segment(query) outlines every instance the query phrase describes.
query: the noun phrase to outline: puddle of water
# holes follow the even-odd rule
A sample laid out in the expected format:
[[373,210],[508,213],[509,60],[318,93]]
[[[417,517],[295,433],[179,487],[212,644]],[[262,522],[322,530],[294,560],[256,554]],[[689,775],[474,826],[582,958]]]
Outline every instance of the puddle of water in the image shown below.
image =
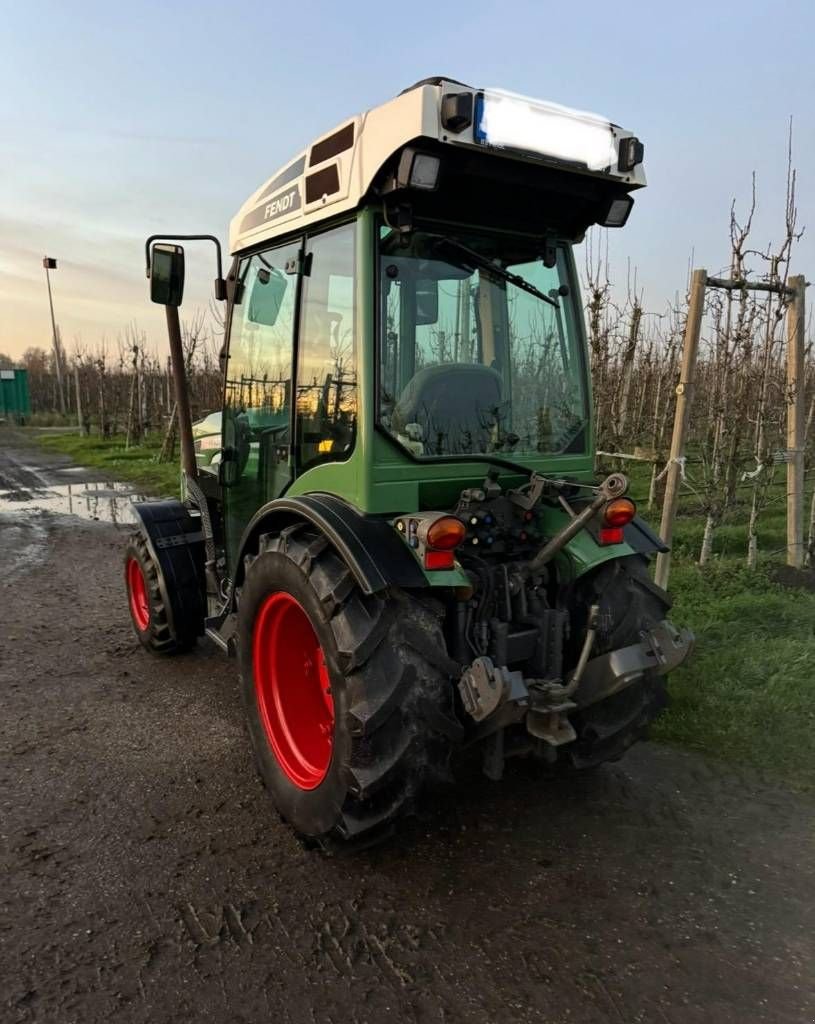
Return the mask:
[[43,511],[76,516],[85,520],[124,524],[131,524],[137,521],[131,506],[131,501],[143,500],[144,496],[127,483],[118,482],[82,483],[55,485],[41,488],[24,488],[0,491],[0,513],[38,512]]

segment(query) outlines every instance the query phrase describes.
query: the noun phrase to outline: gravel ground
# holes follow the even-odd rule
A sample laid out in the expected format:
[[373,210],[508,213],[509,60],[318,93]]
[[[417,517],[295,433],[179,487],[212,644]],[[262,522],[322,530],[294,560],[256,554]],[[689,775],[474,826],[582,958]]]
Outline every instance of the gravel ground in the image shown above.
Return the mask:
[[242,721],[235,666],[205,642],[191,655],[158,661],[143,652],[130,631],[121,577],[121,552],[127,528],[42,510],[68,480],[83,487],[75,469],[0,435],[0,621],[0,1018],[4,1022],[293,1022],[511,1022],[796,1022],[815,1021],[815,868],[812,801],[749,775],[653,744],[639,745],[622,763],[567,782],[542,782],[517,768],[499,785],[478,777],[434,802],[383,848],[333,861],[305,851],[278,820],[255,773]]

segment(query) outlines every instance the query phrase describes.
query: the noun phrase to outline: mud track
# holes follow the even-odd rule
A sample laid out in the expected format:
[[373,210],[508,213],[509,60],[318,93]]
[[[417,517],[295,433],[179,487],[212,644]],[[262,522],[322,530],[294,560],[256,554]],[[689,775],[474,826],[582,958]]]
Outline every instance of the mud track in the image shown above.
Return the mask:
[[[325,860],[302,849],[272,811],[253,767],[242,721],[234,665],[205,643],[191,656],[151,661],[130,633],[121,580],[122,528],[29,508],[0,512],[0,1018],[4,1022],[276,1022],[594,1022],[674,1024],[815,1020],[815,868],[812,802],[716,764],[654,745],[641,745],[619,764],[566,783],[541,783],[518,769],[500,785],[476,778],[405,826],[391,845],[347,859]],[[0,440],[0,485],[7,490],[64,480],[65,466]]]

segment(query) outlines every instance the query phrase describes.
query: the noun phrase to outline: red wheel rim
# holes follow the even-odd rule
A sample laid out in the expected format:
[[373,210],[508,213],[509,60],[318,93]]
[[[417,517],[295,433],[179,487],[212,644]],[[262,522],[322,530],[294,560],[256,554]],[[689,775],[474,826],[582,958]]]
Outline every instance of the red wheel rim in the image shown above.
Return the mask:
[[255,621],[253,644],[253,667],[257,704],[266,737],[282,769],[290,781],[303,790],[313,790],[323,781],[331,763],[334,733],[334,706],[328,670],[323,651],[306,612],[290,594],[279,592],[266,597]]
[[145,631],[149,625],[150,619],[150,607],[146,581],[141,567],[138,561],[132,557],[128,559],[126,570],[126,576],[131,614],[135,624],[140,631]]

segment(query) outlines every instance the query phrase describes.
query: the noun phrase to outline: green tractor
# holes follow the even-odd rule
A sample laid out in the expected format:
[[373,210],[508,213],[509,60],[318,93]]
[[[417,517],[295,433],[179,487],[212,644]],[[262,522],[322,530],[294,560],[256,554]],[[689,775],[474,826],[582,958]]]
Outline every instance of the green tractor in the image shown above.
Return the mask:
[[622,473],[595,480],[591,389],[574,247],[591,225],[623,226],[643,179],[643,146],[632,134],[601,118],[505,93],[432,77],[322,136],[274,175],[245,203],[230,226],[231,268],[223,279],[219,245],[215,296],[227,304],[220,442],[196,462],[179,328],[185,257],[178,240],[213,236],[152,236],[145,247],[152,299],[166,306],[181,439],[184,500],[138,503],[139,529],[126,549],[125,572],[133,627],[145,648],[161,655],[186,650],[203,634],[238,660],[248,730],[261,775],[279,812],[300,836],[325,849],[377,841],[408,811],[426,785],[448,778],[460,751],[477,751],[487,777],[500,779],[507,757],[533,758],[549,769],[582,769],[619,758],[665,705],[665,674],[688,657],[693,637],[665,620],[670,598],[649,579],[648,560],[665,546],[637,515]]

